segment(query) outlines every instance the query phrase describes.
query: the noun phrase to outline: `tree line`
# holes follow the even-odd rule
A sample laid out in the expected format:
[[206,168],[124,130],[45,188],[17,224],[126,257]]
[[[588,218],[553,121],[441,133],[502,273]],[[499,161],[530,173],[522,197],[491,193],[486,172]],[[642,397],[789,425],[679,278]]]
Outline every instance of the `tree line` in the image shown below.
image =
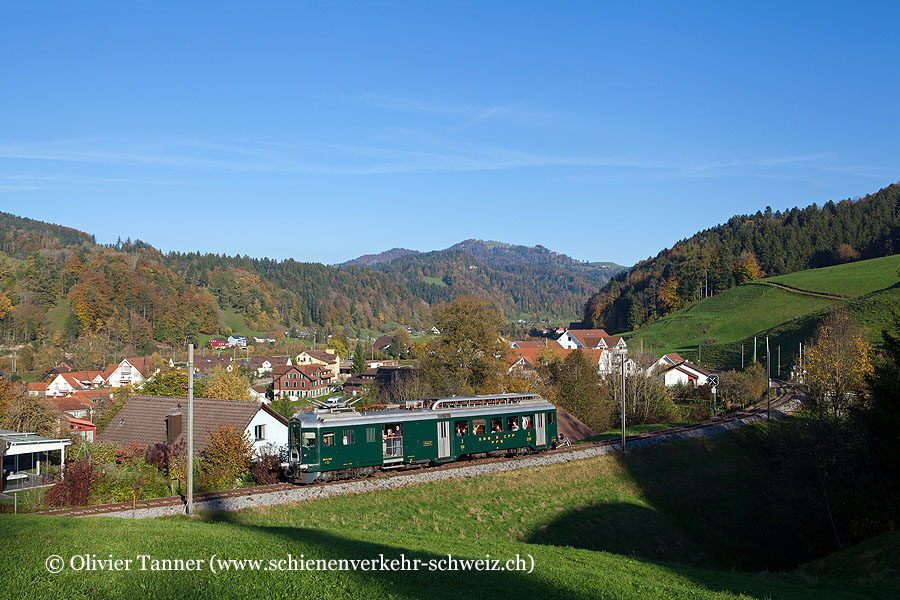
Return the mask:
[[582,317],[586,327],[596,327],[618,332],[632,330],[672,313],[693,303],[754,279],[894,254],[900,246],[900,185],[894,184],[861,199],[843,201],[773,212],[769,206],[753,215],[733,216],[727,223],[702,231],[619,274],[584,304]]

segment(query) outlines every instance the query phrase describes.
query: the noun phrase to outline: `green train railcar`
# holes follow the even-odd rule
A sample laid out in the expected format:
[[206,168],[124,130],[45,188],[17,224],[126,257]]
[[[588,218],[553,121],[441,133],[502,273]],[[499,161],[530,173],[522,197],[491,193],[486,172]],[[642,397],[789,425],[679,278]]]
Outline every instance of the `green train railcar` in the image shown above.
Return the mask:
[[345,405],[335,407],[323,405],[315,413],[299,413],[292,418],[289,425],[290,461],[287,468],[288,479],[296,483],[307,483],[369,476],[376,470],[398,469],[452,462],[464,457],[507,454],[523,454],[555,447],[558,439],[556,407],[535,394],[502,394],[498,395],[444,398],[394,405],[380,409],[355,409]]

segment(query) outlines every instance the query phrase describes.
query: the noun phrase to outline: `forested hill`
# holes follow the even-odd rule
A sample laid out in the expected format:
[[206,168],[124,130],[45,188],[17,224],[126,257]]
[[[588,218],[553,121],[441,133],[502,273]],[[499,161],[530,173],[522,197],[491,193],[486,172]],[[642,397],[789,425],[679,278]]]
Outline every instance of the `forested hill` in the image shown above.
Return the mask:
[[331,329],[343,326],[349,335],[360,329],[390,330],[400,323],[426,328],[430,326],[429,305],[470,293],[492,299],[507,319],[517,319],[524,314],[557,321],[567,321],[579,315],[585,297],[609,278],[615,267],[582,263],[540,247],[530,249],[503,245],[503,250],[493,252],[490,265],[461,249],[422,254],[409,252],[387,264],[364,266],[328,266],[316,263],[194,253],[161,253],[146,242],[128,240],[101,246],[89,233],[0,213],[0,337],[17,342],[61,336],[73,340],[91,333],[142,349],[157,343],[181,344],[205,334],[225,332],[229,324],[240,323],[244,333],[309,326]]
[[698,300],[758,278],[893,254],[900,250],[900,185],[894,184],[862,199],[843,201],[773,212],[770,207],[753,215],[733,216],[727,223],[702,231],[615,277],[585,303],[583,319],[587,325],[618,332],[634,329],[680,309]]

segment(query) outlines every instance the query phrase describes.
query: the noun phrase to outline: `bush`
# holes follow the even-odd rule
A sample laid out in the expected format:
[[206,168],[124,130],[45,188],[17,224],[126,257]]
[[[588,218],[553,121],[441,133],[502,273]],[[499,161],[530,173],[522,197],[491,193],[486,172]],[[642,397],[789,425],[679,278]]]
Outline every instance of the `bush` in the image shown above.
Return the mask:
[[207,435],[206,446],[203,455],[207,465],[209,473],[213,480],[225,484],[229,479],[233,483],[241,473],[249,469],[251,460],[253,456],[253,444],[244,432],[231,425],[223,425]]
[[173,479],[186,480],[187,447],[186,442],[181,438],[176,441],[164,444],[157,444],[147,447],[145,454],[145,459],[146,463],[156,468],[158,472]]
[[90,498],[92,488],[96,478],[93,467],[88,459],[79,459],[68,464],[64,472],[64,478],[47,492],[45,499],[48,505],[57,507],[76,506],[82,506],[87,504]]
[[265,454],[260,457],[258,461],[251,468],[251,476],[256,483],[262,485],[267,485],[276,483],[279,479],[280,465],[280,461],[278,456],[270,454]]

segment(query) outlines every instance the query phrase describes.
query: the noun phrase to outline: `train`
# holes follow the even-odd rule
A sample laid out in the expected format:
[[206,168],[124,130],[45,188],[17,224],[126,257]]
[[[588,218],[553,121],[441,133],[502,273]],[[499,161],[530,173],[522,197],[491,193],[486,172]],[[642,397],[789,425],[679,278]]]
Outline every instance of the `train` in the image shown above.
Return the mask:
[[489,395],[428,399],[356,409],[351,402],[318,403],[314,413],[297,413],[290,421],[288,430],[289,458],[285,471],[286,478],[293,483],[306,484],[370,476],[379,470],[387,471],[437,465],[486,456],[527,454],[555,448],[559,440],[556,407],[536,394],[498,394]]

